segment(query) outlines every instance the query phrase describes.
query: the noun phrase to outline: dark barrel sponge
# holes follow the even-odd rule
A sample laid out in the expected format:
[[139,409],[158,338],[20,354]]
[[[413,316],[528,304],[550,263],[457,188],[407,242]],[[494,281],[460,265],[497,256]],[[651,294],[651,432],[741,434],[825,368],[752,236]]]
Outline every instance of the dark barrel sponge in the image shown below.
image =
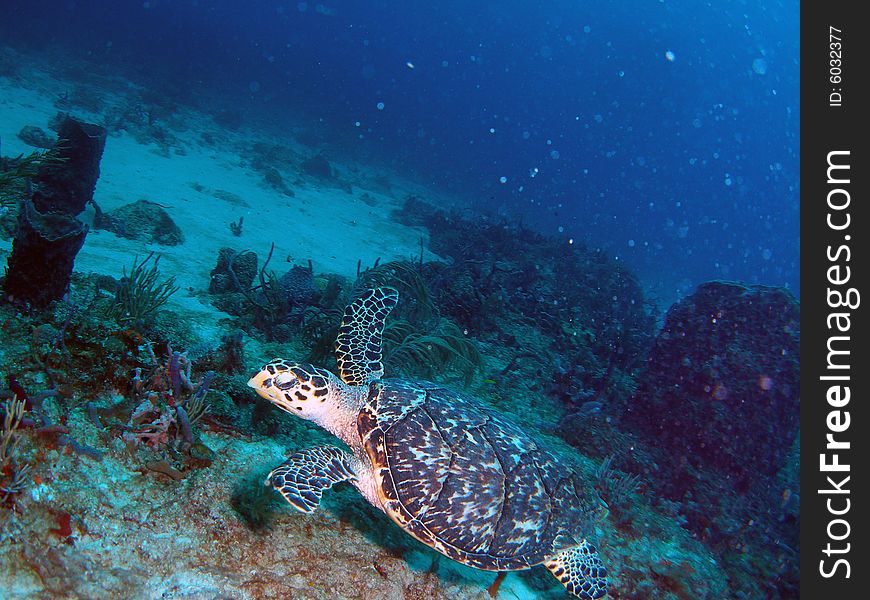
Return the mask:
[[45,163],[40,169],[34,181],[33,205],[41,213],[53,212],[75,216],[83,211],[87,203],[91,201],[100,172],[99,166],[106,140],[106,130],[99,125],[86,123],[67,116],[61,123],[58,132],[58,141],[53,150],[57,160]]
[[36,308],[45,308],[52,302],[62,297],[68,287],[75,257],[84,243],[88,229],[86,225],[71,216],[57,213],[43,214],[36,210],[30,200],[25,200],[22,205],[18,221],[18,233],[13,243],[13,251],[8,260],[7,273],[3,283],[4,292],[12,301],[23,301]]
[[46,308],[51,302],[62,298],[68,289],[76,255],[83,245],[88,228],[76,218],[92,199],[99,172],[99,166],[106,140],[106,130],[100,126],[65,117],[59,128],[58,140],[51,152],[53,158],[42,162],[33,181],[33,192],[31,198],[24,198],[18,217],[17,230],[3,283],[5,298],[39,309]]
[[782,467],[799,429],[799,303],[784,289],[723,282],[710,282],[700,286],[695,293],[671,307],[653,348],[624,422],[631,430],[671,456],[665,471],[673,469],[669,495],[681,495],[681,486],[690,486],[696,471],[718,470],[737,489],[744,489],[760,477],[772,475]]

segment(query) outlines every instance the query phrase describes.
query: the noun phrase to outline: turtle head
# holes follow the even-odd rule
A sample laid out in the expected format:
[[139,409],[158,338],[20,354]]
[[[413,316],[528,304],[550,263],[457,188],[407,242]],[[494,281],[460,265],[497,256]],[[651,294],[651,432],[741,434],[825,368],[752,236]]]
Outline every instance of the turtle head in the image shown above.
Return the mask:
[[299,363],[275,359],[268,363],[248,381],[248,385],[256,391],[258,395],[274,404],[283,410],[308,420],[319,421],[330,411],[334,410],[336,395],[340,393],[340,380],[330,372],[307,363]]

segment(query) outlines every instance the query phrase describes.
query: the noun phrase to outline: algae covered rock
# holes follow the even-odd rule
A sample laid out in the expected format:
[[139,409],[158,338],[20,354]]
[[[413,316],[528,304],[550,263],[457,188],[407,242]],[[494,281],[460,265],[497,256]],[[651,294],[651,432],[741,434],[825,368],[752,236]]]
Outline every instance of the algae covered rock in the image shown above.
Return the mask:
[[181,230],[163,207],[156,203],[146,200],[140,200],[124,205],[107,213],[98,212],[94,224],[95,228],[110,231],[121,237],[169,246],[178,245],[185,241]]
[[[714,469],[724,473],[738,489],[744,489],[760,477],[773,475],[783,466],[788,452],[798,433],[799,419],[799,303],[784,289],[712,281],[700,286],[696,292],[673,306],[668,312],[664,326],[656,339],[644,373],[626,415],[626,425],[648,441],[679,459],[672,461],[693,469]],[[680,493],[678,481],[672,481],[674,496]]]
[[334,171],[330,163],[321,152],[308,158],[301,163],[302,171],[306,174],[313,177],[325,180],[330,179],[334,177]]
[[54,146],[54,138],[38,126],[27,125],[22,128],[17,135],[23,142],[32,147],[43,149],[48,149]]

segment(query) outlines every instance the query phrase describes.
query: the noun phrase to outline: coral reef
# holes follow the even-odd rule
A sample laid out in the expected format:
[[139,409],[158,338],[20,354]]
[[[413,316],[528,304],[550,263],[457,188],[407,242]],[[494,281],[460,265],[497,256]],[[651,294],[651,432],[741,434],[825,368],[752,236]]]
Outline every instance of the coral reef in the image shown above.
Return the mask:
[[[784,414],[794,410],[798,305],[782,290],[711,282],[671,309],[658,336],[654,334],[656,314],[630,272],[602,253],[564,239],[541,236],[511,221],[444,212],[410,196],[395,218],[428,229],[431,248],[445,260],[425,261],[422,241],[419,256],[358,266],[357,279],[315,271],[311,263],[272,270],[274,250],[262,262],[252,251],[221,248],[211,275],[208,300],[222,310],[205,340],[183,327],[188,314],[169,301],[176,287],[173,277],[161,275],[157,254],[133,258],[117,277],[73,274],[67,297],[36,314],[0,305],[0,357],[4,366],[0,444],[0,579],[29,596],[127,598],[136,589],[157,597],[486,599],[496,576],[451,563],[408,537],[346,485],[335,487],[315,515],[300,516],[261,485],[269,467],[283,461],[286,449],[324,443],[324,434],[287,419],[253,394],[244,383],[258,361],[280,354],[332,366],[333,341],[347,301],[368,286],[389,285],[400,289],[401,300],[384,333],[387,375],[434,379],[483,398],[575,464],[609,504],[610,514],[594,531],[611,575],[612,598],[673,599],[794,596],[797,558],[797,425]],[[565,599],[564,589],[543,569],[507,574],[497,597]],[[745,438],[744,420],[778,419],[791,428],[786,443]],[[269,168],[288,173],[298,161],[261,147]],[[740,462],[739,443],[753,443],[755,462]],[[676,436],[673,428],[690,426],[690,421],[710,425]],[[227,195],[235,207],[245,205],[240,196]],[[130,549],[120,564],[116,548]],[[14,181],[19,194],[25,178]]]
[[130,397],[132,409],[125,424],[115,419],[115,426],[122,431],[121,438],[131,450],[141,445],[153,450],[166,450],[160,458],[144,463],[147,469],[162,473],[174,479],[183,479],[186,470],[192,467],[210,465],[213,453],[195,436],[193,427],[210,409],[205,399],[215,375],[213,371],[205,372],[197,384],[191,380],[192,363],[185,353],[173,350],[170,344],[166,347],[166,360],[160,363],[149,344],[145,346],[152,363],[147,371],[140,367],[135,368],[130,384]]
[[[429,231],[432,250],[453,261],[449,263],[425,263],[422,272],[443,315],[450,318],[471,335],[511,349],[515,356],[524,353],[518,340],[532,332],[542,338],[543,347],[530,352],[549,366],[543,379],[554,383],[547,391],[575,410],[595,396],[605,414],[619,415],[637,373],[652,342],[656,312],[645,300],[634,275],[599,251],[587,250],[582,244],[542,236],[513,222],[489,220],[485,217],[469,218],[440,210],[411,195],[394,218],[408,224],[425,226]],[[505,376],[530,362],[510,360],[495,379]]]
[[21,437],[19,430],[26,407],[26,398],[19,398],[15,393],[10,400],[6,400],[2,408],[2,424],[0,424],[0,505],[6,505],[13,496],[19,493],[25,488],[29,466],[21,461],[18,454],[18,448]]
[[[228,313],[243,318],[240,326],[247,330],[264,332],[269,339],[281,341],[288,339],[302,328],[307,316],[317,308],[321,290],[316,286],[311,264],[306,267],[295,265],[279,277],[274,271],[267,269],[274,252],[274,244],[258,271],[256,255],[248,250],[239,252],[223,247],[219,252],[216,266],[212,271],[209,289],[214,305]],[[256,274],[257,285],[253,285]]]

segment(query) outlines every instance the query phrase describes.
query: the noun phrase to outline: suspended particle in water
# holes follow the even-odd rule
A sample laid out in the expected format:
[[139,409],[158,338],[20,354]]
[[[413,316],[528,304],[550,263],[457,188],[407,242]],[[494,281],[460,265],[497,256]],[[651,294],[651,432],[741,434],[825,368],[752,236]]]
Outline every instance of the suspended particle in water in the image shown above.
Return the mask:
[[762,58],[756,58],[752,64],[752,69],[757,75],[762,75],[766,74],[768,67],[766,61]]
[[412,62],[408,61],[405,64],[407,68],[414,70],[415,66]]
[[558,150],[552,150],[550,153],[550,155],[551,159],[556,160],[558,160],[560,158],[560,154]]
[[384,102],[378,102],[376,105],[377,110],[382,111],[380,110],[384,110],[385,106]]
[[628,239],[628,246],[631,247],[635,247],[635,243],[636,244],[634,239],[630,239],[629,241]]
[[674,62],[676,57],[675,56],[674,52],[670,50],[667,50],[664,55],[667,61],[670,62]]
[[620,70],[618,73],[618,75],[620,78],[624,77],[625,73],[624,70]]
[[507,181],[507,177],[505,176],[503,176],[499,178],[499,182],[503,184],[505,184]]
[[539,172],[539,169],[536,167],[534,167],[530,169],[529,174],[530,178],[534,178]]
[[489,131],[489,133],[494,134],[496,130],[494,129],[496,128],[490,128]]
[[564,231],[564,227],[563,226],[559,226],[558,228],[558,232],[561,233],[565,232]]

